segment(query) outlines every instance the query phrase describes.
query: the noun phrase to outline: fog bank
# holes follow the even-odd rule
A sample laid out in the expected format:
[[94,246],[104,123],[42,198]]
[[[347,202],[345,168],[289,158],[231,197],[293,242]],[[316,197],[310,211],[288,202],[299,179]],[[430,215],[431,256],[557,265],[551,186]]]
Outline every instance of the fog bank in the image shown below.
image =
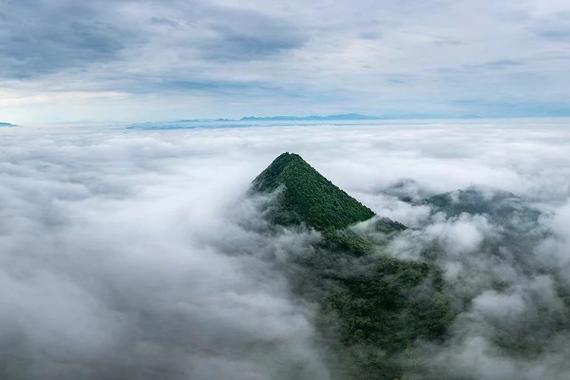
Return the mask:
[[[225,129],[168,130],[132,130],[104,127],[9,128],[0,130],[0,350],[4,362],[0,367],[0,377],[10,379],[336,379],[314,325],[316,307],[293,295],[283,265],[289,255],[303,251],[317,236],[305,230],[284,230],[271,236],[260,232],[265,224],[256,205],[266,200],[246,197],[249,182],[282,151],[296,152],[328,178],[380,214],[413,227],[381,253],[417,261],[424,247],[437,245],[441,251],[438,260],[462,309],[444,346],[419,348],[418,357],[425,358],[428,373],[451,378],[498,379],[566,379],[570,374],[568,299],[563,298],[570,288],[570,129],[565,121],[505,121],[489,123],[424,123],[391,125],[250,127]],[[536,216],[516,220],[472,213],[451,215],[419,201],[430,196],[472,187],[491,197],[498,192],[513,193],[522,207],[536,210]],[[538,351],[513,353],[511,346],[530,341]]]

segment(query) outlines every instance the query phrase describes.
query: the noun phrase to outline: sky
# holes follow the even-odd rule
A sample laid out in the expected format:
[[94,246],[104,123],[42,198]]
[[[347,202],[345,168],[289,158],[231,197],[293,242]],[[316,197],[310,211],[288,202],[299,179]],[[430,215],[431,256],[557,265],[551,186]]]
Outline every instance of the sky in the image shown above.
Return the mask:
[[[343,126],[298,126],[258,128],[214,128],[167,130],[126,129],[119,126],[71,126],[0,128],[0,341],[1,379],[92,380],[104,379],[227,380],[346,380],[318,333],[314,305],[293,295],[290,287],[301,268],[295,266],[294,257],[315,254],[310,248],[319,238],[317,232],[287,227],[268,234],[261,209],[268,199],[246,196],[250,181],[283,151],[297,152],[325,176],[382,216],[411,226],[381,253],[416,260],[425,247],[441,246],[440,264],[450,290],[460,300],[471,299],[456,318],[445,344],[424,347],[413,354],[419,363],[429,363],[416,379],[425,379],[427,371],[436,379],[457,378],[510,380],[569,379],[569,305],[561,296],[570,292],[570,131],[564,122],[499,120],[495,122],[431,123]],[[511,226],[498,216],[465,213],[457,216],[433,213],[426,204],[401,202],[393,190],[420,197],[474,187],[492,202],[494,193],[510,192],[519,197],[521,207],[538,208],[542,214],[527,225],[515,214],[511,222],[524,233],[513,240]],[[526,356],[503,350],[497,340],[505,335],[536,342],[536,353]],[[489,247],[500,247],[500,255],[489,251]]]
[[80,121],[84,122],[173,120],[185,118],[226,117],[235,118],[248,115],[300,115],[351,112],[392,116],[497,117],[570,115],[570,77],[567,72],[570,60],[570,3],[564,0],[480,1],[420,0],[387,1],[369,0],[286,0],[267,1],[207,0],[93,0],[0,0],[0,121],[35,124]]

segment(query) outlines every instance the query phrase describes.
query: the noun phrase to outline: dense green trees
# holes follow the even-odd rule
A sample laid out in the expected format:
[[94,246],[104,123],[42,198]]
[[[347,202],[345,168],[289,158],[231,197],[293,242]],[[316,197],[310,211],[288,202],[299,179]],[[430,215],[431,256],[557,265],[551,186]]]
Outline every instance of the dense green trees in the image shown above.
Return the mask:
[[371,224],[375,238],[349,227],[374,217],[374,213],[321,175],[298,155],[285,152],[255,179],[252,186],[254,191],[276,194],[268,215],[272,222],[279,225],[303,225],[321,232],[322,240],[303,255],[291,258],[293,290],[304,298],[320,306],[319,323],[321,333],[346,378],[368,379],[401,379],[408,364],[405,353],[418,342],[441,339],[454,317],[445,289],[441,271],[432,263],[401,260],[381,254],[383,247],[377,238],[378,234],[392,236],[407,228],[401,224],[390,220],[377,218]]
[[321,175],[298,155],[290,153],[283,153],[272,162],[270,166],[261,173],[253,182],[254,189],[260,191],[271,192],[283,186],[279,208],[279,212],[275,215],[276,221],[285,224],[298,223],[302,222],[315,229],[321,231],[340,229],[344,228],[352,224],[372,218],[374,214],[371,210],[350,196],[327,179]]

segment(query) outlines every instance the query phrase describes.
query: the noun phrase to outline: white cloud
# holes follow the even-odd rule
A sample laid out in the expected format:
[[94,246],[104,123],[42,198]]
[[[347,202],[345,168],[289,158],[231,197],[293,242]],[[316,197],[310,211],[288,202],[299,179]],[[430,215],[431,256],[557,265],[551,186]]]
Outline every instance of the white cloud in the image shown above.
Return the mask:
[[[12,128],[0,130],[0,304],[0,351],[15,363],[32,360],[23,376],[40,375],[44,378],[153,378],[158,372],[169,378],[236,378],[238,371],[244,379],[293,378],[334,379],[322,350],[315,340],[314,309],[291,295],[286,274],[278,269],[290,254],[304,250],[316,235],[292,230],[270,237],[257,233],[260,221],[254,201],[242,198],[250,180],[278,154],[288,150],[298,153],[331,180],[372,207],[379,214],[408,222],[413,229],[393,244],[391,253],[417,259],[419,251],[436,242],[443,248],[440,262],[457,297],[474,299],[454,325],[449,345],[431,350],[435,371],[457,374],[472,373],[480,379],[538,378],[564,379],[570,372],[565,364],[564,331],[549,337],[542,353],[527,363],[511,357],[494,344],[497,331],[518,334],[531,326],[539,338],[552,332],[548,324],[534,316],[556,321],[566,309],[557,292],[555,276],[569,263],[563,256],[567,249],[569,132],[564,122],[533,120],[520,123],[516,130],[508,120],[493,125],[395,124],[344,127],[338,126],[198,129],[192,130],[127,130],[117,127]],[[510,191],[554,211],[554,218],[543,221],[554,233],[535,252],[526,251],[526,260],[517,261],[493,218],[468,214],[452,217],[430,215],[428,206],[404,203],[383,191],[401,180],[416,180],[410,191],[427,195],[475,185]],[[485,242],[490,240],[499,245],[500,252],[488,252]],[[543,253],[550,272],[542,272]]]

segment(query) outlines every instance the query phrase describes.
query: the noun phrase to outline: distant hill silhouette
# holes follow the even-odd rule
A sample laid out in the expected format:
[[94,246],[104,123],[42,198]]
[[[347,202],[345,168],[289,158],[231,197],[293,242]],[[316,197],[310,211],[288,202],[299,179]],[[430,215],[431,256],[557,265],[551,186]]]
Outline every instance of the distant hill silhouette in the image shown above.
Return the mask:
[[345,120],[349,121],[354,120],[376,120],[381,119],[381,117],[369,115],[365,115],[354,113],[347,113],[345,114],[319,115],[297,116],[250,116],[244,117],[239,120],[244,121],[332,121]]

